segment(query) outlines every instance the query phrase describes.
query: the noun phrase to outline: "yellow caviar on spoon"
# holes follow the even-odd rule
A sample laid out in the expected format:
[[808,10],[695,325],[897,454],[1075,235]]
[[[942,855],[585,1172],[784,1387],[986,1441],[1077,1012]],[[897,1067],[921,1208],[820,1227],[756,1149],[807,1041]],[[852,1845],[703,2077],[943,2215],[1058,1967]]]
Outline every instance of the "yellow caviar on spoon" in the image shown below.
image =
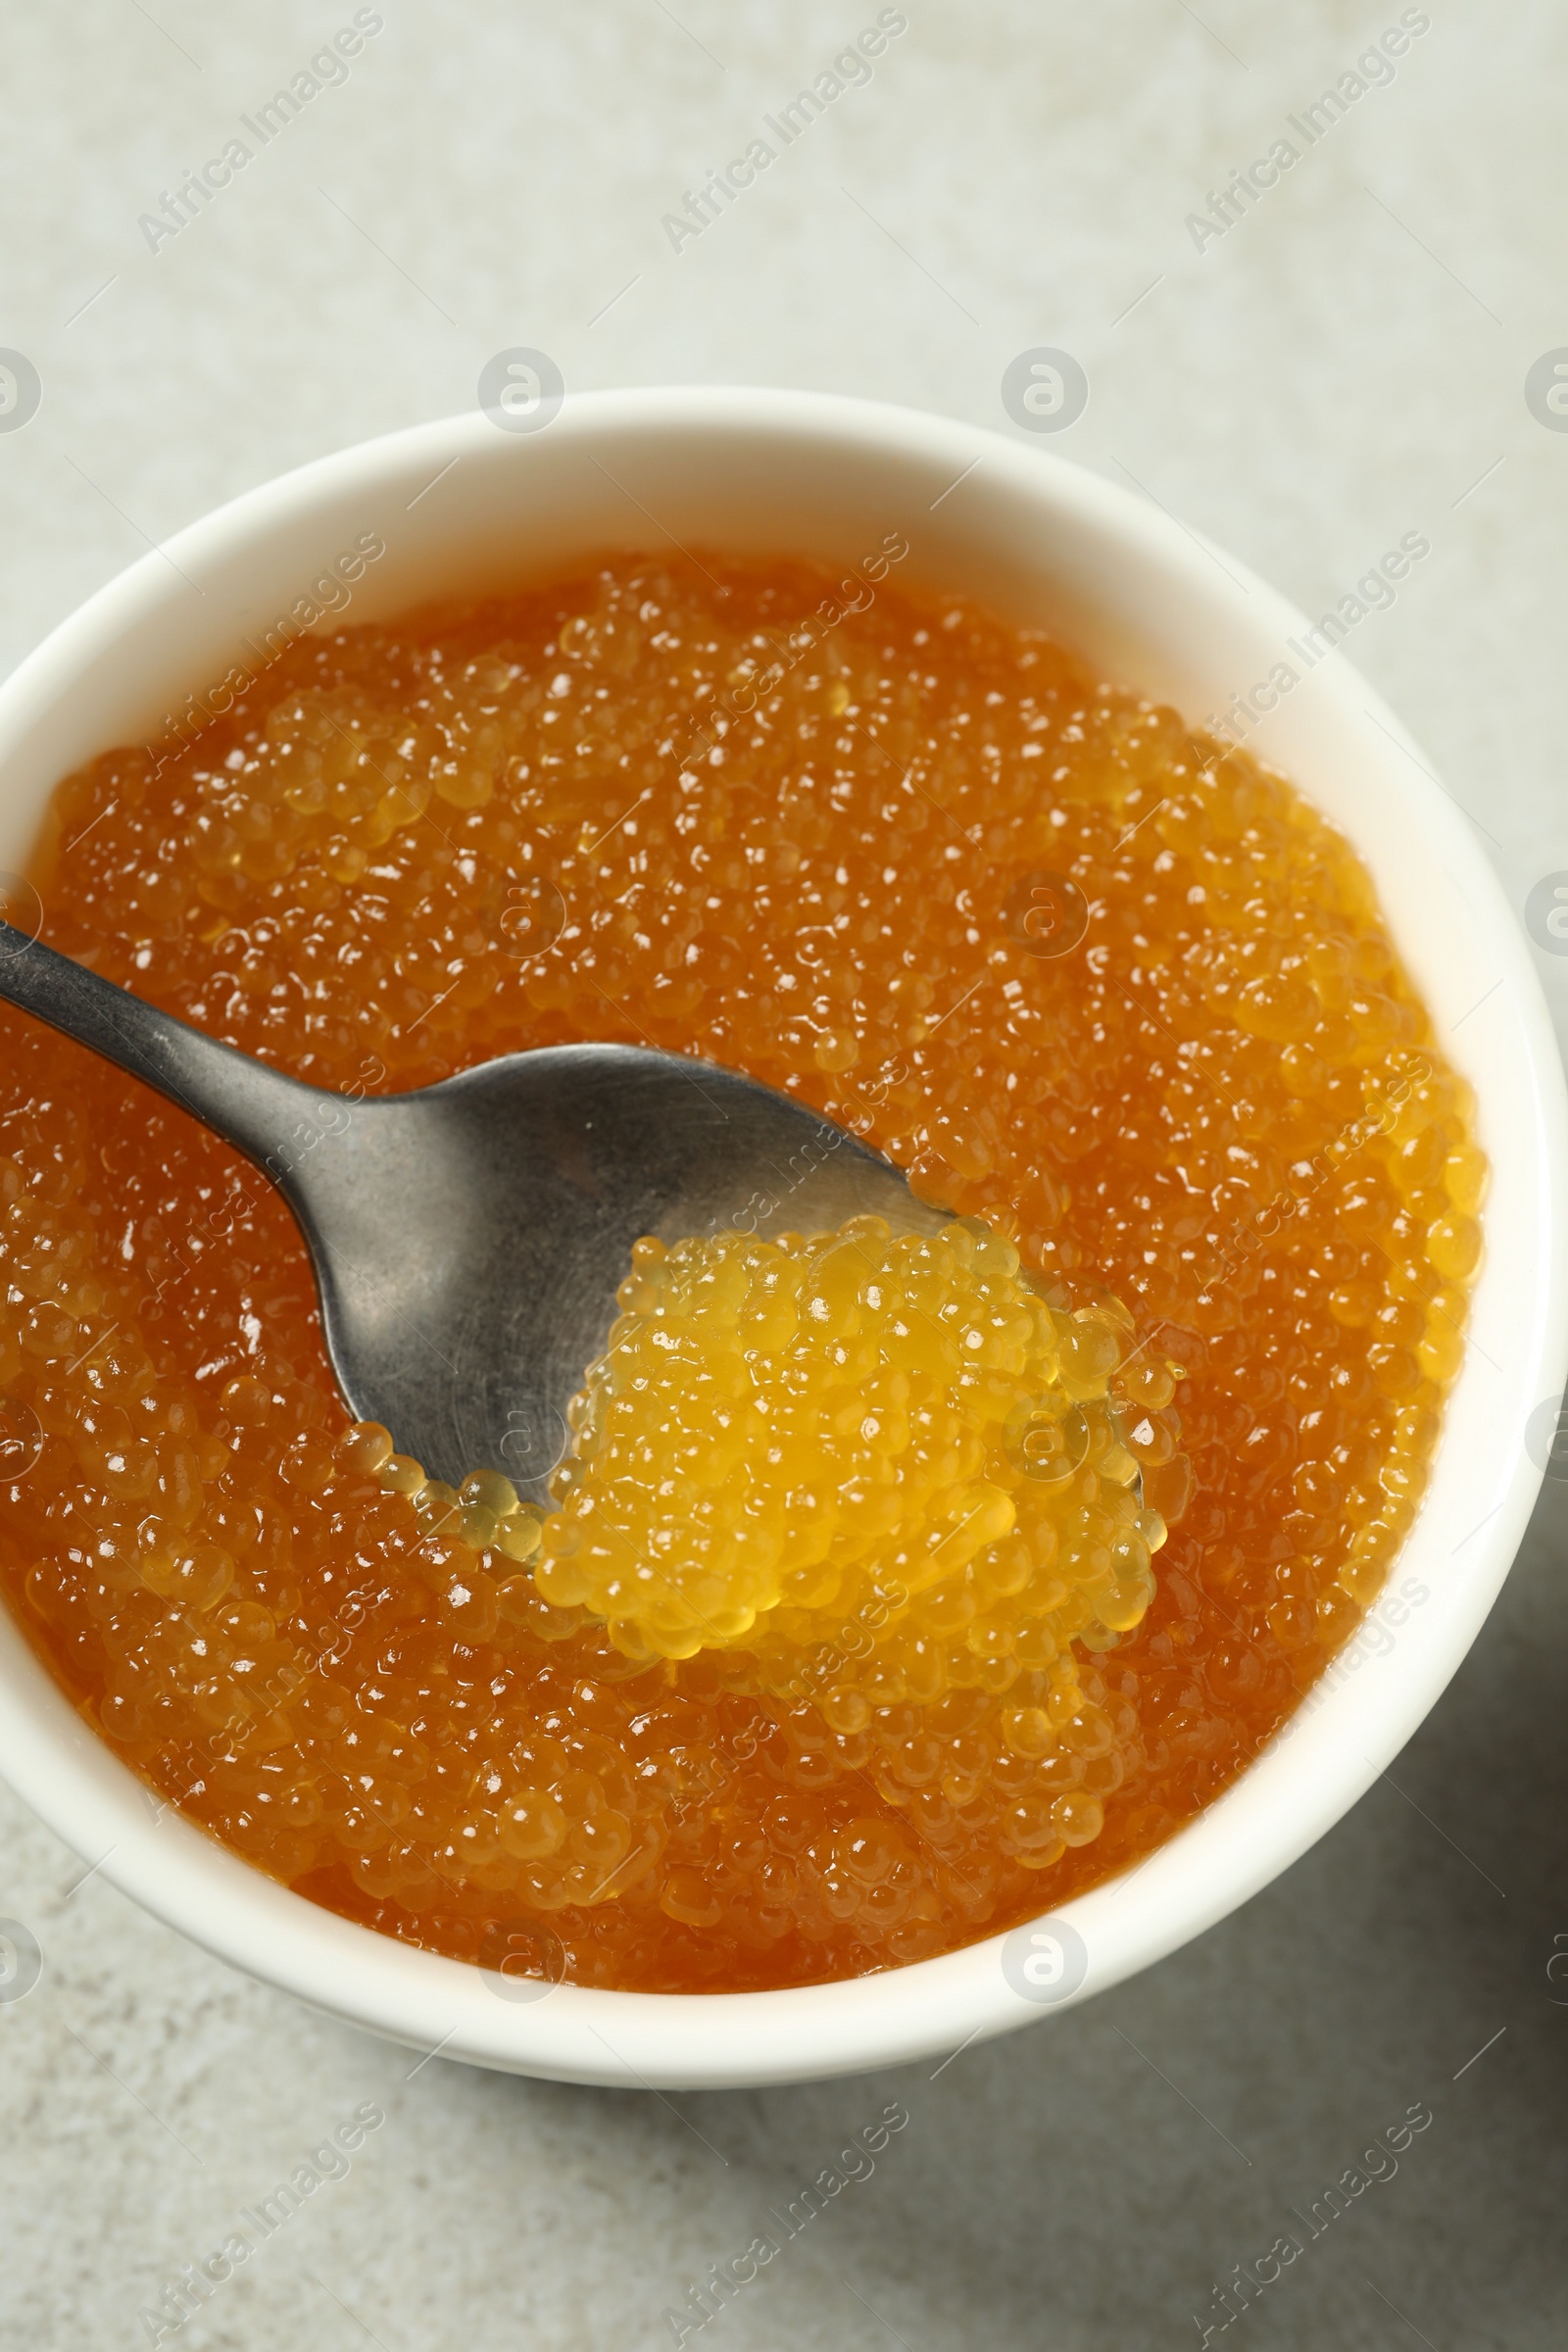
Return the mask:
[[832,1234],[763,1241],[737,1233],[637,1246],[619,1318],[574,1407],[574,1452],[558,1472],[534,1581],[552,1606],[593,1611],[627,1657],[686,1659],[701,1649],[749,1651],[766,1689],[815,1698],[835,1730],[858,1730],[875,1707],[936,1701],[956,1684],[1004,1692],[1026,1668],[1070,1667],[1072,1640],[1102,1647],[1141,1620],[1154,1592],[1151,1558],[1166,1536],[1162,1520],[1140,1502],[1137,1457],[1124,1441],[1111,1391],[1124,1362],[1141,1410],[1168,1404],[1176,1383],[1168,1366],[1134,1357],[1131,1320],[1114,1301],[1073,1312],[1051,1303],[1021,1276],[1016,1249],[976,1219],[956,1220],[935,1237],[894,1236],[881,1218],[861,1216]]

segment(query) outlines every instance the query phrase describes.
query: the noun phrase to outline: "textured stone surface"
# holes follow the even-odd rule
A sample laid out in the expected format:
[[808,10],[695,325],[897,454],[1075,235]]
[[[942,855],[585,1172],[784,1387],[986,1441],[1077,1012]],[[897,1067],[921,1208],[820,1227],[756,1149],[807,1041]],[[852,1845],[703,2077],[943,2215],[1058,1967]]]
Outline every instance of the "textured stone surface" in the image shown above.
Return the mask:
[[[1526,410],[1525,369],[1561,339],[1564,27],[1546,12],[1452,7],[1250,216],[1200,254],[1183,220],[1398,16],[1328,1],[1104,0],[1093,12],[1001,0],[909,8],[909,29],[717,224],[674,254],[660,218],[826,64],[875,9],[613,0],[590,12],[395,5],[362,56],[179,237],[149,253],[136,220],[354,13],[289,1],[220,25],[193,0],[55,5],[11,24],[0,142],[1,338],[39,368],[45,405],[24,432],[0,435],[0,658],[9,662],[150,542],[287,465],[469,401],[484,360],[517,342],[550,350],[572,386],[691,379],[816,385],[902,400],[1004,427],[1001,370],[1029,345],[1064,345],[1090,372],[1089,410],[1057,444],[1232,548],[1317,613],[1411,529],[1433,552],[1351,645],[1480,823],[1514,903],[1567,860],[1554,560],[1568,504],[1568,443]],[[1567,1924],[1561,1590],[1568,1513],[1557,1486],[1473,1658],[1392,1775],[1336,1833],[1240,1916],[1117,1994],[946,2068],[763,2094],[657,2099],[485,2078],[342,2032],[201,1957],[122,1900],[0,1797],[0,1912],[29,1922],[46,1954],[37,1989],[0,2014],[0,2325],[9,2343],[89,2349],[145,2341],[136,2311],[363,2100],[389,2120],[183,2333],[205,2347],[635,2347],[672,2340],[660,2316],[707,2263],[736,2254],[888,2099],[906,2102],[910,2126],[708,2331],[732,2346],[1102,2347],[1196,2341],[1213,2279],[1259,2255],[1408,2103],[1428,2101],[1434,2125],[1237,2325],[1256,2350],[1406,2342],[1528,2352],[1562,2341],[1568,2306],[1559,2253],[1568,2023],[1545,1968]],[[1568,958],[1541,955],[1560,1018],[1568,1013]]]

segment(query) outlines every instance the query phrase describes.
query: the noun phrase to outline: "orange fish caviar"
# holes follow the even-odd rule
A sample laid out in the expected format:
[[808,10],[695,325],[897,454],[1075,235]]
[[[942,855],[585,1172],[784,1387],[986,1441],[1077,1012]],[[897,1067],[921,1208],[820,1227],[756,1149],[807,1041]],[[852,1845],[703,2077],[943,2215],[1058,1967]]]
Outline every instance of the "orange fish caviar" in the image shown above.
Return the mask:
[[[11,1605],[89,1723],[194,1820],[319,1903],[434,1949],[480,1958],[518,1922],[547,1919],[575,1981],[654,1990],[815,1982],[927,1956],[1013,1924],[1146,1854],[1231,1780],[1294,1706],[1379,1592],[1418,1506],[1462,1340],[1484,1174],[1467,1089],[1445,1064],[1353,853],[1285,781],[1085,673],[1045,639],[881,580],[848,612],[808,565],[701,564],[625,559],[550,591],[299,644],[175,756],[116,751],[62,784],[33,872],[51,943],[238,1046],[344,1093],[423,1085],[494,1053],[591,1037],[695,1052],[786,1089],[906,1166],[924,1197],[1003,1238],[1054,1320],[1094,1310],[1154,1385],[1115,1407],[1149,1513],[1170,1527],[1152,1598],[1132,1588],[1041,1666],[999,1583],[943,1636],[944,1690],[876,1688],[887,1599],[818,1608],[835,1679],[802,1692],[760,1639],[644,1659],[582,1602],[551,1599],[541,1519],[487,1470],[453,1494],[346,1417],[322,1356],[306,1255],[283,1206],[247,1165],[181,1114],[23,1016],[0,1012],[0,1394],[33,1439],[1,1464],[0,1571]],[[1009,1552],[1014,1528],[973,1557],[964,1578]]]

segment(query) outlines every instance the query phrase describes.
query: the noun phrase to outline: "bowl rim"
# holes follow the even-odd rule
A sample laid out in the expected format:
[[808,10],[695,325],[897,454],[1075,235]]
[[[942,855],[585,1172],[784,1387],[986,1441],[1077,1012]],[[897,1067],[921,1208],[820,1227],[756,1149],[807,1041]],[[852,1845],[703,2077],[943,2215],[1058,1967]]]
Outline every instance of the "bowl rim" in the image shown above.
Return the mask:
[[[1501,1469],[1499,1499],[1462,1545],[1470,1554],[1412,1631],[1342,1675],[1335,1664],[1229,1789],[1139,1867],[1067,1901],[1054,1916],[1084,1968],[1054,1998],[1025,1989],[1017,1969],[1024,1928],[877,1975],[770,1992],[652,1994],[547,1985],[527,1998],[484,1971],[402,1944],[321,1909],[243,1862],[159,1801],[81,1721],[0,1607],[0,1774],[65,1840],[125,1892],[212,1952],[328,2014],[432,2055],[561,2080],[656,2088],[753,2084],[852,2073],[965,2047],[1093,1995],[1170,1952],[1248,1899],[1330,1829],[1388,1765],[1457,1669],[1510,1566],[1541,1478],[1521,1442]],[[1042,525],[1079,532],[1124,582],[1192,596],[1282,640],[1305,631],[1305,616],[1227,553],[1105,477],[997,432],[880,403],[811,392],[678,386],[570,395],[546,435],[504,437],[478,411],[413,426],[316,460],[233,499],[133,564],[56,628],[0,688],[0,781],[88,677],[168,610],[170,564],[184,574],[228,570],[346,494],[397,494],[459,457],[525,470],[547,446],[554,465],[578,448],[734,445],[760,464],[789,452],[858,465],[899,464],[955,488],[984,460],[987,484]],[[1410,820],[1412,852],[1446,873],[1502,975],[1500,1054],[1515,1076],[1505,1110],[1520,1130],[1527,1232],[1501,1236],[1501,1252],[1532,1251],[1537,1288],[1504,1373],[1516,1425],[1539,1400],[1561,1394],[1568,1358],[1568,1262],[1560,1172],[1568,1163],[1568,1109],[1555,1041],[1527,945],[1474,836],[1397,718],[1343,659],[1313,684],[1333,724],[1364,751]],[[1455,1391],[1443,1446],[1454,1444]]]

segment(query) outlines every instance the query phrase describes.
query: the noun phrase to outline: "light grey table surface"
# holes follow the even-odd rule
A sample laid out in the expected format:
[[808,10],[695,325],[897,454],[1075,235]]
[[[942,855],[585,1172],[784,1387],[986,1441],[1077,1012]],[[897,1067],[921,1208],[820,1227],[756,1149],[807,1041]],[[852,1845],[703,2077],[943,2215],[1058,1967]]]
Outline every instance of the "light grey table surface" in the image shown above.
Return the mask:
[[[1354,631],[1353,658],[1413,725],[1518,906],[1568,859],[1562,752],[1568,437],[1526,405],[1526,371],[1568,339],[1568,21],[1549,7],[1435,0],[1391,81],[1369,87],[1243,220],[1200,243],[1187,220],[1401,17],[1395,0],[909,0],[907,28],[723,220],[674,251],[661,220],[877,17],[872,1],[609,0],[592,7],[388,0],[346,83],[322,89],[196,220],[153,246],[138,220],[354,17],[350,4],[217,9],[182,0],[60,0],[9,14],[0,118],[0,341],[38,368],[42,408],[0,441],[0,662],[14,663],[89,591],[184,522],[278,470],[369,434],[472,404],[479,367],[503,346],[544,347],[575,387],[688,380],[802,385],[877,395],[1013,431],[998,386],[1015,353],[1060,345],[1089,371],[1088,412],[1051,446],[1152,496],[1319,612],[1406,530],[1430,537],[1431,559]],[[878,2162],[706,2331],[719,2345],[1114,2352],[1198,2342],[1213,2280],[1257,2258],[1382,2127],[1421,2100],[1435,2118],[1387,2180],[1320,2236],[1225,2338],[1253,2346],[1535,2352],[1568,2336],[1564,2235],[1568,1992],[1546,1970],[1568,1941],[1564,1487],[1555,1486],[1471,1660],[1385,1784],[1282,1881],[1202,1940],[1111,1996],[946,2067],[759,2094],[656,2098],[527,2083],[411,2058],[324,2022],[199,1954],[142,1915],[0,1794],[0,1912],[30,1924],[46,1961],[31,1996],[0,2007],[0,2341],[97,2352],[148,2340],[137,2312],[359,2103],[378,2102],[386,2125],[176,2339],[193,2349],[657,2346],[689,2281],[747,2242],[892,2097],[911,2118]],[[1568,956],[1537,954],[1559,1022],[1568,1020]]]

